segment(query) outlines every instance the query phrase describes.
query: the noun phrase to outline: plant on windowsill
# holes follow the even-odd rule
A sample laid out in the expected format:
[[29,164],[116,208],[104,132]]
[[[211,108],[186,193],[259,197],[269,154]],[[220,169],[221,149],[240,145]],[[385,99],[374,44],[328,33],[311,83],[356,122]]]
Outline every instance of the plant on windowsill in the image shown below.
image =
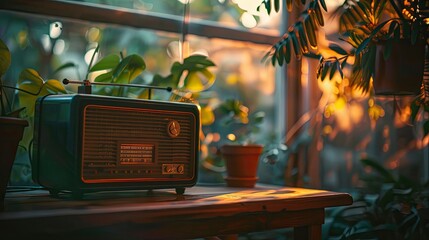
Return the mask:
[[240,101],[233,99],[224,101],[218,109],[224,116],[220,121],[226,130],[226,137],[227,141],[220,148],[220,152],[222,157],[225,162],[227,175],[225,178],[227,185],[231,187],[254,187],[258,179],[257,172],[260,156],[263,151],[264,146],[255,142],[254,135],[260,131],[260,126],[265,118],[265,113],[260,111],[249,115],[249,110]]
[[[0,200],[3,202],[13,163],[14,163],[19,142],[23,139],[24,132],[24,128],[28,126],[32,118],[21,118],[20,115],[25,109],[27,116],[33,115],[35,101],[37,97],[49,94],[62,93],[66,92],[63,86],[56,80],[43,81],[37,72],[32,69],[26,69],[21,72],[18,82],[18,87],[6,85],[3,77],[7,71],[11,63],[11,54],[5,43],[0,38],[0,139],[4,140],[0,143]],[[19,109],[14,110],[14,101],[15,90],[20,100]],[[2,202],[0,208],[4,206]]]
[[390,239],[394,240],[399,239],[428,239],[429,235],[429,182],[422,184],[400,175],[396,174],[392,171],[385,168],[376,161],[372,159],[362,159],[361,161],[366,170],[371,170],[371,172],[366,171],[365,176],[360,178],[365,184],[356,197],[353,205],[337,209],[331,214],[332,222],[326,224],[326,239]]
[[[339,22],[339,37],[328,46],[336,54],[329,56],[324,56],[320,51],[318,29],[325,25],[325,17],[322,13],[328,11],[325,0],[311,0],[301,1],[285,0],[289,12],[295,7],[303,8],[300,18],[292,24],[282,38],[271,49],[265,56],[265,60],[270,59],[273,65],[277,64],[282,65],[291,61],[293,48],[295,57],[299,60],[304,56],[318,58],[320,63],[317,75],[321,80],[330,79],[339,74],[341,78],[348,78],[350,87],[360,89],[365,93],[380,95],[418,95],[416,99],[412,104],[412,121],[421,110],[428,112],[429,108],[429,81],[423,78],[429,76],[429,67],[425,66],[425,50],[428,44],[429,28],[429,7],[426,0],[345,0],[334,12]],[[260,6],[264,6],[270,14],[273,9],[279,12],[281,0],[263,0]],[[424,127],[425,135],[429,133],[429,122],[425,122]],[[347,48],[341,47],[346,44]]]

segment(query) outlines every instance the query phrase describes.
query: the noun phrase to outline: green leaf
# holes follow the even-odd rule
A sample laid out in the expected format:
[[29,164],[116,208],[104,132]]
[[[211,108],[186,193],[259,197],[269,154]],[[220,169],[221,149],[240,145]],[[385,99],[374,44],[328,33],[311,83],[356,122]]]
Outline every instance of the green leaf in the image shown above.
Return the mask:
[[280,0],[274,0],[274,7],[276,12],[279,12],[280,8]]
[[112,72],[113,71],[109,71],[109,72],[98,75],[94,80],[94,82],[104,82],[111,83],[113,79]]
[[300,49],[300,44],[296,36],[294,31],[292,30],[290,30],[289,33],[289,35],[291,39],[294,51],[297,59],[300,60],[302,56]]
[[44,83],[44,86],[46,89],[50,94],[60,94],[58,93],[66,94],[67,92],[63,84],[59,81],[55,79],[50,79]]
[[138,55],[137,54],[133,54],[129,56],[128,56],[121,61],[116,67],[113,71],[113,77],[114,79],[123,78],[127,78],[127,80],[125,81],[119,81],[122,82],[129,83],[133,80],[139,75],[141,74],[146,67],[144,60]]
[[[35,102],[38,97],[44,96],[49,94],[53,94],[68,93],[60,81],[53,79],[49,80],[45,82],[36,70],[30,69],[24,69],[20,74],[18,81],[18,87],[23,90],[28,92],[18,91],[18,97],[20,105],[21,106],[26,108],[26,111],[29,116],[33,116],[34,112]],[[32,93],[30,94],[26,92]]]
[[265,7],[269,15],[270,13],[271,15],[271,0],[264,0]]
[[334,76],[336,72],[339,67],[339,63],[336,59],[335,63],[334,61],[330,70],[330,74],[329,79],[332,79]]
[[375,21],[376,24],[380,18],[385,10],[387,2],[386,0],[381,0],[377,1],[374,1],[374,5],[375,13],[374,15]]
[[[198,55],[192,55],[184,59],[184,61],[183,65],[186,66],[190,66],[194,65],[197,66],[201,68],[213,66],[217,66],[212,61],[207,58],[207,56],[196,54]],[[189,64],[191,65],[188,65]]]
[[305,30],[306,35],[308,38],[309,43],[312,48],[316,48],[317,46],[317,39],[315,31],[315,26],[313,25],[313,21],[311,15],[307,15],[309,16],[304,20],[304,24]]
[[271,63],[274,67],[276,63],[276,57],[278,49],[276,48],[273,54],[272,56],[271,54]]
[[372,39],[372,38],[369,37],[365,39],[358,47],[359,48],[357,48],[355,53],[358,54],[359,54],[365,49]]
[[0,78],[5,74],[9,67],[11,63],[11,56],[10,51],[4,42],[0,39]]
[[399,27],[400,26],[398,22],[394,21],[390,24],[388,32],[389,37],[390,36],[395,33],[397,27],[398,29]]
[[112,54],[108,56],[103,58],[93,66],[91,68],[89,71],[91,72],[103,70],[108,70],[116,68],[120,61],[120,57],[118,55]]
[[21,72],[17,83],[21,86],[22,85],[29,85],[30,91],[30,92],[37,93],[42,86],[44,82],[43,79],[36,70],[30,68],[26,68],[28,69],[25,69]]
[[282,45],[280,45],[276,52],[276,56],[277,62],[278,62],[280,66],[282,66],[284,61],[283,50],[283,49]]
[[327,6],[324,0],[320,0],[319,2],[323,8],[326,12],[328,11]]
[[316,19],[317,19],[320,26],[324,26],[324,20],[323,15],[321,11],[320,6],[317,4],[316,3],[314,8],[316,15]]
[[184,87],[188,90],[192,92],[199,92],[207,89],[212,86],[215,81],[215,75],[207,69],[202,69],[204,70],[189,72],[189,73],[185,79],[185,85]]
[[285,42],[282,49],[283,51],[284,58],[287,64],[288,63],[289,63],[291,59],[291,55],[290,40],[288,37],[286,40],[285,38]]
[[340,75],[341,79],[345,78],[344,77],[344,74],[342,70],[342,64],[340,64],[340,63],[337,59],[336,64],[336,68],[338,69],[336,69]]
[[391,19],[389,20],[384,22],[379,25],[372,31],[371,35],[366,38],[359,46],[356,51],[356,54],[358,54],[362,52],[368,45],[372,40],[375,35],[387,24],[393,21],[395,21],[395,19]]
[[338,45],[334,43],[330,43],[332,44],[329,44],[329,48],[339,54],[344,55],[348,55],[347,51],[346,51]]
[[261,60],[261,62],[266,62],[269,57],[270,56],[272,55],[272,51],[276,51],[275,50],[273,46],[270,50],[265,53]]
[[323,67],[321,75],[321,80],[323,81],[326,77],[328,73],[330,70],[331,66],[331,62],[324,62],[323,66],[322,64]]

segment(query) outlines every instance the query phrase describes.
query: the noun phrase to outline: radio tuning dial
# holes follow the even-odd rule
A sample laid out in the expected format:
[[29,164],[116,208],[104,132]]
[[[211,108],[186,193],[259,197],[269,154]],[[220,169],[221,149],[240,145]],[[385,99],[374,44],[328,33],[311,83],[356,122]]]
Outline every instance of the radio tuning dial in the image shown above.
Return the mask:
[[179,166],[178,164],[177,171],[179,174],[183,174],[184,172],[184,167],[181,163]]

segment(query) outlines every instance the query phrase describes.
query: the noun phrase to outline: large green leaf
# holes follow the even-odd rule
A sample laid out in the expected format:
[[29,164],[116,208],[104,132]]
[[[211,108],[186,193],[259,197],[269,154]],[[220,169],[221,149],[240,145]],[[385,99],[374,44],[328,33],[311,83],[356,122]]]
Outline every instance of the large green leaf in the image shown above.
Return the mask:
[[18,91],[18,95],[19,101],[21,106],[26,108],[27,116],[34,116],[34,109],[36,100],[38,97],[45,96],[49,94],[57,94],[68,93],[60,81],[53,79],[49,80],[45,82],[39,74],[38,72],[33,69],[24,69],[21,73],[18,80],[18,87],[23,91]]
[[47,80],[44,84],[44,86],[49,93],[52,94],[57,94],[61,93],[62,94],[66,94],[67,92],[63,84],[59,81],[55,79],[49,79],[51,80]]
[[112,81],[113,77],[112,75],[112,71],[109,71],[109,72],[98,75],[94,80],[94,82],[106,82],[110,83]]
[[206,69],[201,69],[203,70],[197,71],[189,72],[186,78],[185,79],[185,83],[184,88],[192,92],[200,92],[205,90],[212,86],[215,81],[215,76],[213,73]]
[[308,41],[310,45],[312,48],[316,48],[317,46],[317,38],[315,32],[315,28],[316,28],[313,24],[312,15],[309,15],[304,21],[305,33],[308,39]]
[[21,72],[17,83],[21,87],[27,88],[25,90],[37,95],[41,88],[44,82],[43,79],[36,70],[28,68],[26,69],[25,69]]
[[116,68],[120,61],[120,57],[118,55],[112,54],[108,56],[103,58],[93,66],[90,68],[90,72],[98,71],[103,70],[108,70]]
[[131,54],[133,55],[128,56],[121,61],[116,67],[113,71],[113,78],[117,78],[121,76],[122,75],[123,77],[125,72],[128,79],[127,78],[127,83],[129,83],[139,75],[141,74],[146,67],[145,63],[143,59],[143,58],[136,54]]

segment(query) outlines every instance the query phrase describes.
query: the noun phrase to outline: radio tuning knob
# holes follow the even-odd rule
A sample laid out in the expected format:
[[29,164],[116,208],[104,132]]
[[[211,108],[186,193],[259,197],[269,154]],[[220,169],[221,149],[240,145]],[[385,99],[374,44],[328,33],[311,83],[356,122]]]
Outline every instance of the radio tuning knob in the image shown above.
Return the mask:
[[170,137],[174,138],[178,136],[179,136],[180,132],[180,126],[179,122],[175,120],[171,120],[168,124],[167,128],[167,132]]
[[177,172],[181,174],[184,173],[184,167],[181,163],[177,168]]

